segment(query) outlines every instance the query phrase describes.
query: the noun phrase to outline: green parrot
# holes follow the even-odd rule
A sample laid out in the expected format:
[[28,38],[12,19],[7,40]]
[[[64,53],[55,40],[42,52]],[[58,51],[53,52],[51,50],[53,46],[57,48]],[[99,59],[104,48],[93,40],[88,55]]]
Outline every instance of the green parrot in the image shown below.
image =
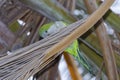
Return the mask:
[[[91,67],[86,58],[80,51],[78,41],[76,40],[67,48],[66,48],[65,52],[69,53],[70,54],[79,62],[90,72],[92,72],[92,71],[90,67]],[[44,38],[48,36],[51,34],[56,33],[67,26],[68,25],[64,22],[60,21],[55,21],[57,22],[51,22],[44,25],[39,29],[39,35],[43,38]]]

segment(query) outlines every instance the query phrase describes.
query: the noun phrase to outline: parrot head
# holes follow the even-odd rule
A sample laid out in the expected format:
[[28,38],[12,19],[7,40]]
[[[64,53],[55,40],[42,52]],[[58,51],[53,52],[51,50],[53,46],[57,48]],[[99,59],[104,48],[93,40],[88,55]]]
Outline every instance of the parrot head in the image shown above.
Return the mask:
[[44,38],[50,35],[58,32],[65,27],[66,27],[66,24],[64,22],[60,21],[56,21],[56,22],[53,23],[53,22],[43,25],[39,30],[39,35],[43,38]]

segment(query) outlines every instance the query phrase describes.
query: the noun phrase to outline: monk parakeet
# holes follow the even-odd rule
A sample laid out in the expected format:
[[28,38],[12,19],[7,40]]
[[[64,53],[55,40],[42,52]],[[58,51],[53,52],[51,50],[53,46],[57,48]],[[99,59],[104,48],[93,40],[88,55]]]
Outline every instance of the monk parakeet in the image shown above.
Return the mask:
[[[50,35],[51,34],[55,33],[59,31],[67,26],[67,24],[61,21],[55,21],[57,22],[53,22],[43,25],[39,30],[39,35],[43,38],[44,38]],[[87,69],[91,72],[90,66],[85,57],[83,54],[81,54],[79,47],[78,42],[76,39],[65,51],[73,56],[75,56],[73,57],[79,61],[77,62],[79,62]]]

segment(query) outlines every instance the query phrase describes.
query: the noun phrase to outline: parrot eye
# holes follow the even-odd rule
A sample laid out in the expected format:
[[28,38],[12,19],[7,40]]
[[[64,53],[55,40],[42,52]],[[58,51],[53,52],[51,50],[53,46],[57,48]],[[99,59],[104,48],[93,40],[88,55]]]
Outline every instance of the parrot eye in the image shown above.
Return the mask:
[[48,32],[46,31],[45,31],[46,33]]

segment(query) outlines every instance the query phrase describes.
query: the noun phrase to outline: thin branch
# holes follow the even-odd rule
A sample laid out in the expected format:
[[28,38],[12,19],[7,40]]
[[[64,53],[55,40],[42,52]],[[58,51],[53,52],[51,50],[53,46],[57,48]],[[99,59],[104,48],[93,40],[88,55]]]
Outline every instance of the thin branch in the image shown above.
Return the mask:
[[103,61],[100,67],[100,69],[97,75],[95,80],[100,80],[100,77],[102,73],[102,70],[104,66],[104,62]]
[[33,37],[30,43],[33,43],[38,36],[38,32],[40,27],[45,23],[46,19],[46,17],[43,17],[42,20],[39,25],[36,32],[35,32]]
[[69,70],[72,78],[72,80],[82,80],[82,78],[78,71],[73,58],[68,54],[69,53],[64,52],[63,51],[65,59],[67,63],[68,67]]
[[102,57],[101,53],[95,48],[86,41],[81,38],[78,38],[78,40],[84,44],[96,53],[101,57]]

